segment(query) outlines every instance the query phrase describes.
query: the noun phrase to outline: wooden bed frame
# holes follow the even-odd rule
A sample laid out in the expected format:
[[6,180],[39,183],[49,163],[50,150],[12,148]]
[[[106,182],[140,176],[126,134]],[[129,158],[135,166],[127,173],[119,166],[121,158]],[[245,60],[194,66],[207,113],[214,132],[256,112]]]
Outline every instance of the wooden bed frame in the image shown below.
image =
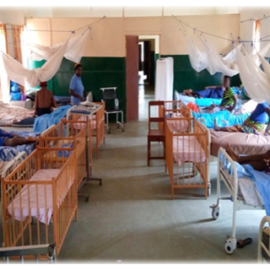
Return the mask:
[[[77,171],[77,189],[79,189],[82,183],[85,178],[87,173],[86,162],[86,128],[85,121],[73,120],[69,120],[63,119],[60,123],[51,127],[40,135],[39,146],[52,149],[59,148],[65,151],[60,159],[65,155],[68,156],[72,152],[66,151],[66,147],[72,148],[76,155],[75,155]],[[90,164],[89,163],[90,170],[91,175],[92,173],[92,153],[90,150],[89,154],[89,158]],[[91,129],[88,131],[90,132],[89,136],[91,137]],[[90,139],[89,144],[92,144]],[[55,157],[58,159],[60,157]]]
[[[2,192],[4,236],[5,247],[47,244],[55,243],[57,256],[60,251],[73,218],[77,219],[77,200],[76,169],[75,152],[73,152],[68,158],[54,159],[62,149],[39,148],[32,153],[8,176],[2,182]],[[34,174],[43,169],[59,169],[58,175],[50,180],[29,181]],[[40,214],[39,199],[42,193],[44,197],[44,201],[43,209],[45,209],[45,222],[43,223],[35,216],[31,216],[31,212],[34,208]],[[52,215],[53,223],[49,222],[47,214],[49,210],[48,205],[49,196],[47,187],[51,190],[52,208]],[[15,219],[14,214],[16,207],[14,207],[15,200],[20,201],[19,218]],[[28,202],[26,207],[22,207],[22,196]],[[30,188],[36,190],[36,197],[30,195]],[[31,209],[30,206],[30,197],[31,199]],[[71,151],[73,149],[66,149]]]
[[[210,147],[209,138],[210,138],[208,129],[196,120],[193,118],[166,118],[165,128],[166,142],[166,164],[170,178],[171,184],[171,195],[173,200],[175,189],[189,189],[200,188],[204,189],[205,198],[209,197],[209,190],[210,185],[209,174],[209,162],[210,156],[209,145]],[[174,130],[172,127],[173,122],[186,126],[185,130]],[[204,156],[204,161],[195,160],[191,155],[198,157]],[[198,149],[196,153],[191,153],[191,149]],[[189,169],[188,174],[185,170],[186,166]],[[175,145],[176,144],[177,151],[174,150]],[[177,161],[175,157],[179,157]],[[189,148],[184,150],[184,147]]]

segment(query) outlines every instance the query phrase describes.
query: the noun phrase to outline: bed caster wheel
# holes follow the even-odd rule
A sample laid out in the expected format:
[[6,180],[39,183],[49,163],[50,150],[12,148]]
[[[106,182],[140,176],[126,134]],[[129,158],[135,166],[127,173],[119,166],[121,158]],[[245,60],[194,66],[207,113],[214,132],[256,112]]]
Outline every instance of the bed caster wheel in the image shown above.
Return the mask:
[[123,128],[122,126],[122,132],[126,131],[125,130],[124,126]]
[[219,205],[215,205],[211,207],[212,209],[212,215],[213,219],[217,220],[220,214],[220,212],[221,210]]
[[233,254],[233,253],[236,248],[237,240],[234,238],[231,237],[227,239],[225,243],[225,246],[224,247],[227,254]]
[[108,129],[107,132],[109,134],[111,134],[111,129]]
[[89,196],[87,196],[85,200],[85,202],[89,202]]
[[118,125],[117,123],[117,129],[121,128],[120,127],[119,123]]

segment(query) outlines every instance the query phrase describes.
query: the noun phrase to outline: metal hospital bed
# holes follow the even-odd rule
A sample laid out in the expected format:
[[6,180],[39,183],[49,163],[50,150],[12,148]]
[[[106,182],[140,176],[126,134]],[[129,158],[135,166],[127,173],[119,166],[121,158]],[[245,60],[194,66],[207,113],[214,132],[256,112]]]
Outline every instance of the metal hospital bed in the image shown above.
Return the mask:
[[[44,244],[42,245],[33,245],[17,247],[10,247],[0,248],[0,258],[4,258],[3,259],[4,262],[9,263],[12,261],[17,262],[19,258],[22,264],[23,263],[27,260],[27,262],[31,262],[33,260],[37,263],[41,260],[45,261],[46,260],[50,263],[56,263],[56,252],[55,245],[53,244]],[[1,259],[0,262],[1,264]]]

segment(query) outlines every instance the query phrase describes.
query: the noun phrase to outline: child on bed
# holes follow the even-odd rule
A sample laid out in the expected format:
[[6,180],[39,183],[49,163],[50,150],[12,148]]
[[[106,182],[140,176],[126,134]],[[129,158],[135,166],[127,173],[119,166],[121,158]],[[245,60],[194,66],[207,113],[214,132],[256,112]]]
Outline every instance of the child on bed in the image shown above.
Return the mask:
[[267,130],[265,130],[267,118],[270,117],[270,111],[269,104],[266,102],[257,105],[255,109],[251,114],[244,122],[242,125],[236,125],[228,127],[219,127],[216,123],[216,121],[214,121],[214,130],[216,131],[235,132],[239,132],[251,134],[262,135],[266,132],[267,136],[270,129],[270,123],[269,121],[266,129]]
[[269,163],[270,155],[270,151],[265,152],[264,154],[252,155],[247,156],[241,155],[236,154],[230,146],[231,145],[227,144],[226,151],[232,159],[240,164],[248,164],[252,166],[254,170],[261,171],[266,171],[268,174],[269,168]]
[[227,77],[228,79],[227,85],[223,93],[223,95],[222,100],[220,105],[213,104],[209,107],[204,108],[203,112],[206,113],[213,113],[226,110],[231,111],[233,111],[236,107],[237,103],[237,99],[233,92],[234,91],[230,88],[229,77]]
[[0,146],[15,146],[19,145],[28,144],[32,143],[37,142],[38,138],[30,137],[26,138],[19,136],[18,135],[9,133],[1,129],[0,130]]

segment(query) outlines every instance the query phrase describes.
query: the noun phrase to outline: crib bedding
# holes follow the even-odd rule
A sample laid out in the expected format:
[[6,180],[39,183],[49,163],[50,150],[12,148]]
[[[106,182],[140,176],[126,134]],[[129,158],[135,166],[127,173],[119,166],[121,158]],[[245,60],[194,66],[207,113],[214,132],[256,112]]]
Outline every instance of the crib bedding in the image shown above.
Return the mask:
[[12,106],[8,104],[1,104],[0,107],[0,125],[3,126],[9,126],[16,123],[28,118],[34,117],[34,110],[30,110],[25,108],[14,106]]
[[[13,201],[9,204],[8,209],[8,213],[16,219],[20,221],[29,216],[36,217],[40,222],[49,224],[53,213],[53,200],[52,185],[25,185],[20,192],[16,196]],[[50,181],[60,173],[60,169],[43,169],[37,171],[31,178],[29,181]],[[28,204],[30,200],[30,205]],[[36,207],[38,203],[38,208]]]
[[206,161],[206,157],[205,153],[195,136],[178,136],[173,138],[173,153],[174,159],[178,164],[180,167],[185,162],[195,162],[197,163]]
[[270,136],[264,136],[260,135],[250,134],[235,132],[218,132],[210,129],[211,141],[211,155],[216,156],[217,158],[219,148],[221,147],[226,148],[228,142],[232,148],[235,152],[240,154],[247,155],[262,154],[270,150]]
[[[3,146],[0,147],[0,162],[6,162],[10,161],[16,157],[19,153],[25,151],[27,154],[28,155],[34,151],[35,145],[34,143],[30,144],[24,145],[19,145],[15,147]],[[16,132],[12,131],[9,133],[14,134],[18,134],[19,136],[26,137],[35,137],[39,136],[39,133],[29,132],[24,132],[26,131],[20,132]]]
[[[187,120],[170,120],[168,121],[168,125],[170,129],[170,130],[176,133],[183,133],[187,131],[188,127],[189,124]],[[171,115],[167,115],[166,117],[170,119],[175,118],[184,118],[184,116],[180,113],[174,113]]]

